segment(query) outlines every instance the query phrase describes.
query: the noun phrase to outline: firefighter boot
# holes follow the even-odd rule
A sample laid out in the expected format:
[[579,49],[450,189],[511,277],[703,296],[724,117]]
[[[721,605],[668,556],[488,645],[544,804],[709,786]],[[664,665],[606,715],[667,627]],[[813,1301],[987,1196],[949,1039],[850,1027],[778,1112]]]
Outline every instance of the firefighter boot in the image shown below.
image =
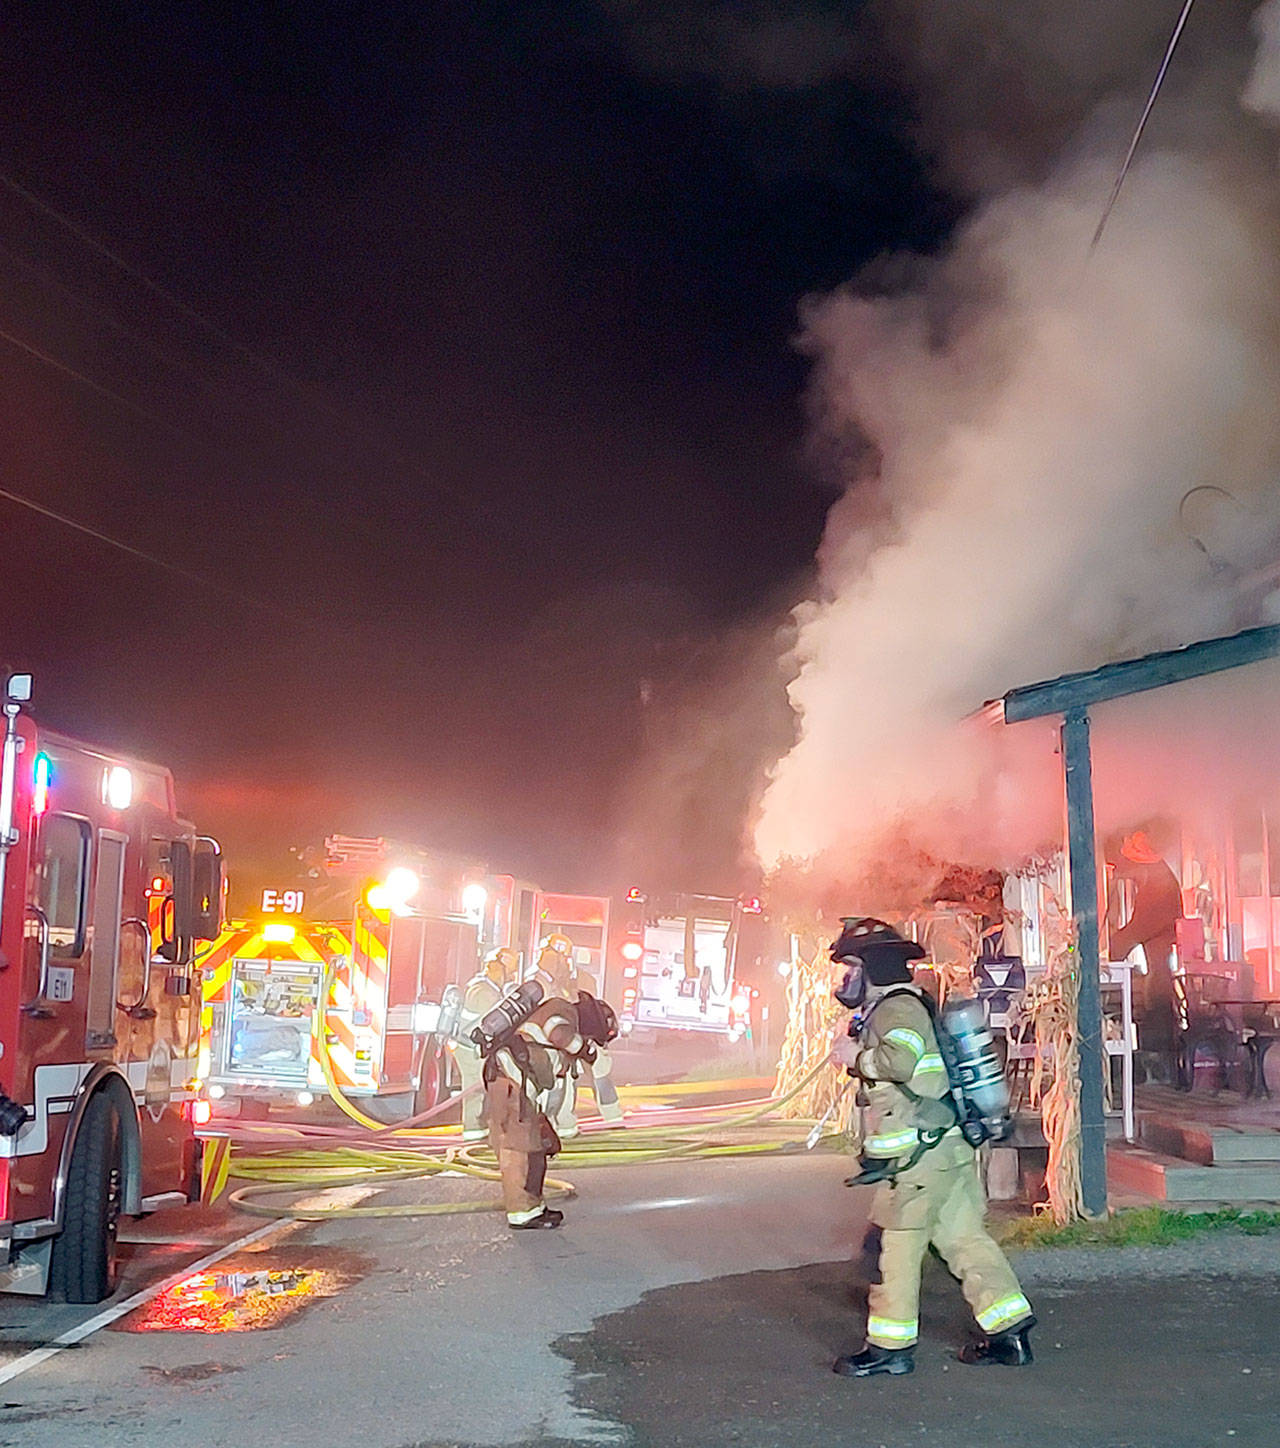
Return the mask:
[[527,1230],[550,1229],[558,1228],[564,1220],[564,1213],[558,1210],[544,1207],[540,1213],[527,1221],[515,1222],[508,1221],[509,1227],[513,1230]]
[[840,1375],[856,1377],[867,1377],[877,1375],[902,1375],[911,1373],[914,1369],[914,1347],[900,1348],[887,1348],[868,1343],[860,1352],[838,1358],[833,1366],[833,1371]]
[[977,1342],[966,1344],[959,1353],[960,1362],[970,1365],[988,1364],[992,1363],[1009,1366],[1022,1366],[1031,1364],[1034,1360],[1029,1341],[1029,1332],[1036,1324],[1036,1318],[1030,1317],[1014,1327],[992,1335]]

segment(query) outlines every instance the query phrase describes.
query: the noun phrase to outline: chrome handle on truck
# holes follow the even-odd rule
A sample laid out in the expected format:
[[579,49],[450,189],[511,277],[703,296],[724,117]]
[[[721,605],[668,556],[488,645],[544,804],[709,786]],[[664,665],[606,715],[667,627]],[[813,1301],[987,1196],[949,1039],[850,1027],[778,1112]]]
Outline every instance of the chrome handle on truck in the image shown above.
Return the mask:
[[131,1005],[117,1000],[117,1008],[136,1020],[154,1019],[156,1011],[146,1005],[151,985],[152,953],[152,940],[150,928],[146,921],[137,917],[131,917],[121,921],[121,929],[132,926],[141,932],[143,947],[143,981],[139,999]]
[[48,984],[50,949],[50,927],[47,915],[39,905],[32,903],[24,905],[24,915],[36,920],[38,928],[37,936],[40,954],[40,968],[38,989],[35,997],[21,1006],[22,1012],[28,1016],[39,1017],[48,1017],[52,1015],[52,1011],[42,1004],[46,996]]

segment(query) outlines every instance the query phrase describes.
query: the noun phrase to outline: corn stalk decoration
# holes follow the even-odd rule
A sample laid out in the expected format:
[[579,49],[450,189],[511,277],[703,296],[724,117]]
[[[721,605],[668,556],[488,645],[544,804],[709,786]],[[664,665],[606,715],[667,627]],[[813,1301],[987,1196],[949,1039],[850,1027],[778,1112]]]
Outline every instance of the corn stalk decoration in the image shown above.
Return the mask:
[[1073,921],[1051,895],[1045,910],[1046,971],[1027,990],[1023,1005],[1024,1022],[1035,1043],[1029,1092],[1031,1105],[1040,1107],[1044,1135],[1049,1148],[1046,1174],[1047,1210],[1060,1225],[1084,1216],[1081,1174],[1081,1149],[1078,1008],[1080,970]]
[[[774,1090],[775,1099],[787,1096],[826,1059],[838,1034],[843,1033],[849,1013],[834,1000],[832,992],[838,981],[829,957],[832,930],[815,921],[791,932],[791,955],[787,985],[788,1022],[780,1056]],[[820,1119],[835,1106],[830,1124],[834,1130],[851,1133],[856,1116],[852,1091],[845,1091],[845,1071],[834,1065],[816,1071],[815,1078],[779,1109],[780,1117],[796,1120]]]

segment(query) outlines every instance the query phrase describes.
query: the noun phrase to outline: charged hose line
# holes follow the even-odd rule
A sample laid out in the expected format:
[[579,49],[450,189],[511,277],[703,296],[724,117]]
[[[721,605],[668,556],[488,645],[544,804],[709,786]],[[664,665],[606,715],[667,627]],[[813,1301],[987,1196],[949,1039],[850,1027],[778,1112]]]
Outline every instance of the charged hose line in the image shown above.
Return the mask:
[[[486,1182],[500,1181],[492,1152],[483,1145],[459,1146],[422,1128],[420,1124],[456,1105],[459,1096],[391,1127],[371,1119],[346,1098],[334,1078],[324,1029],[320,1030],[320,1061],[330,1096],[346,1116],[377,1140],[366,1145],[322,1139],[323,1146],[308,1147],[304,1140],[233,1158],[231,1176],[247,1183],[229,1194],[228,1204],[252,1216],[318,1222],[338,1219],[427,1217],[500,1211],[502,1202],[489,1198],[442,1202],[340,1207],[300,1206],[265,1199],[365,1185],[376,1190],[448,1173]],[[664,1124],[620,1128],[572,1138],[559,1155],[559,1164],[573,1168],[642,1164],[665,1160],[761,1155],[795,1148],[797,1143],[788,1139],[707,1142],[705,1136],[745,1128],[778,1110],[807,1087],[831,1059],[825,1056],[792,1090],[732,1117],[673,1130]],[[572,1182],[547,1177],[545,1194],[554,1201],[577,1195]]]

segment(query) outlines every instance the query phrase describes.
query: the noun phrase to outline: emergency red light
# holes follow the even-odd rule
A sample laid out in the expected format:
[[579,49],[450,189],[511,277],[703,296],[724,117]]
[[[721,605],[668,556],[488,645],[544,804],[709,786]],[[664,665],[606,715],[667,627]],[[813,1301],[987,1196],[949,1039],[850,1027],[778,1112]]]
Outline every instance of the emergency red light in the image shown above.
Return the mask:
[[757,897],[751,896],[749,897],[743,897],[739,902],[740,910],[745,914],[762,914],[762,905],[761,900]]
[[212,1103],[207,1100],[197,1100],[191,1103],[191,1119],[194,1125],[207,1125],[212,1119]]
[[644,948],[641,942],[634,940],[627,940],[621,946],[620,953],[625,960],[632,962],[640,961],[644,953]]
[[626,898],[628,903],[642,903],[645,899],[643,892],[637,887],[632,887],[628,892]]
[[33,812],[37,817],[42,815],[48,810],[52,771],[51,761],[48,755],[42,752],[37,755],[34,762],[32,805]]
[[166,883],[164,877],[156,876],[151,880],[150,889],[152,893],[159,894],[164,892]]

